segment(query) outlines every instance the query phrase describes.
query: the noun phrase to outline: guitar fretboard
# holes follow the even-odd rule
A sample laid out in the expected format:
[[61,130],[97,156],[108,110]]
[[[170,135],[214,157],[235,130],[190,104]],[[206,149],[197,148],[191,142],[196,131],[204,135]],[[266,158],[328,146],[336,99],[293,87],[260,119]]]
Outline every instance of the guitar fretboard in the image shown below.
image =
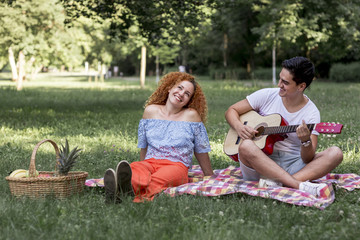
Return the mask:
[[[286,125],[288,126],[284,126],[266,127],[265,126],[264,131],[261,135],[281,134],[287,133],[296,132],[296,130],[299,125]],[[315,124],[307,124],[308,129],[311,131],[314,129]]]

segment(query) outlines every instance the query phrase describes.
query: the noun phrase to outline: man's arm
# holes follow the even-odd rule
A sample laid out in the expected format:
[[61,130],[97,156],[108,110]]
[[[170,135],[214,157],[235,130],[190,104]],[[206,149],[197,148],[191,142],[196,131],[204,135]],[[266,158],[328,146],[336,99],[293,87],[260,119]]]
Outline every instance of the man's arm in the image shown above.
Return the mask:
[[[301,158],[303,159],[304,163],[308,163],[312,161],[315,155],[318,139],[317,135],[311,134],[311,133],[304,121],[303,121],[301,125],[296,129],[296,133],[298,137],[303,144],[301,146]],[[309,140],[311,144],[306,144]]]
[[254,137],[257,132],[256,130],[255,130],[251,127],[245,125],[240,121],[239,116],[251,110],[253,110],[247,99],[244,99],[230,106],[226,112],[225,113],[225,117],[230,126],[237,132],[240,138],[245,139],[250,139]]

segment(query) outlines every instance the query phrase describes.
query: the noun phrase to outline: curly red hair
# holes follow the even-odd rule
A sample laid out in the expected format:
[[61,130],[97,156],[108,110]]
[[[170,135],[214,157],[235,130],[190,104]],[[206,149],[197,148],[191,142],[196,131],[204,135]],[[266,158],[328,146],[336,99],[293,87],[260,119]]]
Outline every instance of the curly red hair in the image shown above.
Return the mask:
[[195,80],[194,76],[186,73],[180,72],[172,72],[165,75],[160,81],[158,87],[152,94],[148,99],[145,105],[145,107],[152,104],[165,105],[170,91],[175,85],[183,81],[188,81],[194,84],[194,93],[186,107],[194,109],[198,112],[201,118],[202,122],[206,123],[207,113],[207,104],[205,96],[199,84]]

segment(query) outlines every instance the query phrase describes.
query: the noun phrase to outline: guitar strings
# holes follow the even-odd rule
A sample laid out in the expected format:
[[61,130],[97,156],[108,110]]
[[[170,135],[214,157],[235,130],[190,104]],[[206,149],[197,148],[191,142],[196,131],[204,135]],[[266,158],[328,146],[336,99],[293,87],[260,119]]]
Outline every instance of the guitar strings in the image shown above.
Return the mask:
[[[265,127],[263,133],[260,135],[267,135],[278,134],[285,133],[296,132],[296,128],[300,125],[289,125],[285,126],[279,126],[269,127]],[[311,132],[316,124],[307,124],[307,128],[308,127]]]

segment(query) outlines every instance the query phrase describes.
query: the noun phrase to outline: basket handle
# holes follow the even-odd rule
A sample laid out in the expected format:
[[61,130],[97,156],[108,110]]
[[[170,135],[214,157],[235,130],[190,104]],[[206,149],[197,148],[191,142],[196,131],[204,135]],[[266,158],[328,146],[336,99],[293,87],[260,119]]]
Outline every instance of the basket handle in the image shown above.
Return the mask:
[[56,143],[53,141],[49,139],[45,139],[45,140],[40,141],[35,147],[32,153],[31,160],[30,159],[29,173],[29,177],[35,177],[36,175],[36,171],[35,158],[37,151],[41,144],[45,143],[46,142],[50,142],[53,146],[55,150],[56,154],[56,159],[57,161],[60,157],[59,149]]

